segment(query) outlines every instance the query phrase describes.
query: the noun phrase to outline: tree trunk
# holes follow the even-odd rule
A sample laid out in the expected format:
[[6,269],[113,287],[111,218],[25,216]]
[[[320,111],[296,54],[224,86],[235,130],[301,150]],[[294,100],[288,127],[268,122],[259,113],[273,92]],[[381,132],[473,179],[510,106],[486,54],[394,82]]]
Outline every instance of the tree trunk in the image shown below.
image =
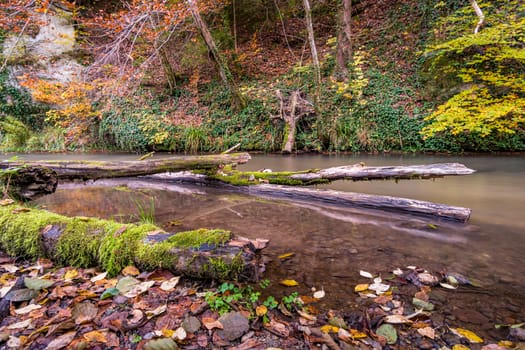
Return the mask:
[[308,38],[311,53],[312,57],[312,61],[314,73],[315,85],[316,92],[315,93],[315,102],[316,108],[318,108],[320,96],[321,83],[321,79],[320,66],[315,39],[312,20],[311,14],[311,10],[309,0],[303,0],[304,7],[305,11],[305,17],[307,26]]
[[340,24],[338,29],[337,42],[336,65],[336,78],[341,81],[348,81],[348,64],[352,59],[353,54],[352,41],[351,21],[352,11],[352,0],[343,0],[343,4],[340,17]]
[[481,28],[484,22],[485,17],[481,9],[477,3],[476,0],[469,0],[471,5],[474,9],[475,12],[479,19],[479,20],[474,30],[474,34],[477,34]]
[[243,108],[245,104],[244,100],[241,95],[225,60],[219,52],[214,40],[206,24],[200,15],[196,0],[186,0],[190,11],[194,20],[195,24],[198,28],[207,46],[213,60],[217,67],[221,79],[230,91],[232,98],[232,104],[235,110]]
[[266,240],[251,241],[245,238],[233,236],[229,231],[202,229],[188,232],[168,233],[155,226],[148,224],[139,225],[118,223],[112,221],[81,217],[67,217],[42,210],[23,207],[15,205],[0,206],[0,248],[10,255],[30,258],[47,257],[59,263],[79,267],[100,266],[111,275],[116,275],[127,265],[135,265],[140,268],[150,270],[158,268],[165,268],[177,274],[200,278],[257,281],[259,277],[260,261],[260,250],[267,244]]
[[171,172],[187,170],[208,169],[218,168],[226,165],[246,163],[251,157],[248,153],[234,153],[230,154],[211,155],[193,156],[180,156],[161,159],[151,159],[140,161],[117,161],[113,162],[76,160],[66,161],[21,161],[0,163],[0,169],[6,169],[16,167],[41,167],[48,168],[56,172],[59,180],[93,180],[106,178],[140,176],[166,172]]

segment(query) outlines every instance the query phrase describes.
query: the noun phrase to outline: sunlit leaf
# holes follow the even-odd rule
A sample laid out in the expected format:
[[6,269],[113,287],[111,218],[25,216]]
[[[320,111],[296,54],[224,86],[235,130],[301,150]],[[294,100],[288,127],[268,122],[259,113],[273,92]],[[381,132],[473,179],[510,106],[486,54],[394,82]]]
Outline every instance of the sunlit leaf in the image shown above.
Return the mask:
[[425,328],[421,328],[417,329],[417,332],[423,336],[433,339],[435,338],[435,331],[433,328],[429,327],[423,327]]
[[320,327],[320,330],[324,333],[338,333],[338,332],[340,328],[335,326],[329,325],[324,325]]
[[12,264],[2,264],[1,266],[0,264],[0,269],[2,269],[10,273],[14,273],[20,269],[16,266]]
[[450,289],[456,289],[458,288],[457,284],[456,286],[446,283],[439,283],[441,287],[442,286],[443,288]]
[[291,257],[295,255],[295,253],[291,252],[287,253],[285,253],[278,256],[279,259],[283,260]]
[[13,199],[7,198],[5,199],[0,200],[0,206],[6,206],[14,203],[15,201]]
[[288,279],[284,279],[286,280],[281,280],[279,283],[282,285],[289,287],[291,287],[298,286],[298,282],[294,280]]
[[359,284],[355,286],[354,291],[357,292],[362,292],[368,290],[369,284]]
[[75,337],[76,335],[76,331],[73,331],[66,333],[56,338],[49,343],[45,349],[48,350],[58,350],[66,348],[72,341]]
[[129,276],[120,279],[117,284],[116,287],[122,294],[126,293],[131,290],[134,286],[140,283],[141,282],[133,277]]
[[256,307],[256,315],[260,317],[266,315],[268,311],[267,307],[264,305],[260,305]]
[[140,274],[140,271],[134,266],[127,266],[121,271],[122,275],[127,276],[136,276]]
[[106,278],[107,274],[107,272],[102,272],[104,273],[101,273],[91,278],[90,281],[94,283],[98,281],[100,281]]
[[470,342],[475,343],[483,343],[483,339],[473,332],[469,330],[461,328],[451,328],[451,332],[452,331],[458,335],[467,338]]
[[149,290],[155,283],[155,281],[147,281],[135,285],[131,287],[131,289],[127,292],[123,295],[129,298],[133,298]]
[[464,345],[460,344],[455,344],[452,348],[452,350],[470,350],[470,348]]
[[93,342],[106,343],[107,341],[107,332],[97,331],[99,330],[94,330],[83,334],[83,338],[87,341],[89,342]]
[[101,300],[104,300],[118,295],[119,294],[119,290],[116,288],[110,288],[106,290],[105,290],[100,297]]
[[15,312],[17,315],[21,315],[26,314],[38,309],[42,308],[42,306],[37,304],[30,304],[26,306],[15,310]]
[[180,341],[185,340],[187,336],[187,332],[186,331],[183,327],[181,327],[177,328],[172,336],[172,338],[173,338]]
[[150,319],[163,313],[167,310],[167,305],[164,304],[152,310],[147,310],[146,313],[147,318]]
[[401,315],[388,315],[384,317],[384,322],[394,324],[396,324],[411,323],[412,321],[405,316]]
[[360,270],[359,272],[360,276],[367,278],[368,278],[372,279],[373,277],[374,276],[370,273],[366,271]]
[[321,299],[325,297],[325,291],[322,289],[319,291],[314,292],[313,297],[317,299]]
[[66,280],[71,280],[79,276],[79,274],[77,270],[75,269],[70,269],[65,273],[64,278]]
[[160,289],[169,292],[173,291],[175,287],[176,287],[180,280],[180,276],[177,276],[172,278],[167,281],[162,282]]

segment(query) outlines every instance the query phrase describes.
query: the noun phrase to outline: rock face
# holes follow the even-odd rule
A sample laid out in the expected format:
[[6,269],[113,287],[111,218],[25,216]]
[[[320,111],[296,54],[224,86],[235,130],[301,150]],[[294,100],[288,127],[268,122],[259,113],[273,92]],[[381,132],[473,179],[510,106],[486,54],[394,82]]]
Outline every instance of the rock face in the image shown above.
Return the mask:
[[74,52],[76,44],[76,36],[75,29],[71,20],[71,14],[65,11],[61,10],[54,13],[39,14],[36,23],[39,23],[38,33],[33,36],[25,34],[22,35],[14,34],[6,38],[3,47],[3,55],[8,58],[8,62],[15,76],[19,76],[30,71],[39,78],[62,83],[79,80],[83,68],[78,62],[69,55]]

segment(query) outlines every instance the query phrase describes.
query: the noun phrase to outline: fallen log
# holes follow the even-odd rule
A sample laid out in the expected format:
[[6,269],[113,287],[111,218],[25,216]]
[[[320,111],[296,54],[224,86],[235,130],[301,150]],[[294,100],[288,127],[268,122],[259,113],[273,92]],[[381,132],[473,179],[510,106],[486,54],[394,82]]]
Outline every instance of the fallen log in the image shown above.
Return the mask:
[[341,207],[352,207],[374,209],[390,212],[437,218],[461,222],[467,222],[471,214],[471,209],[467,208],[405,198],[379,195],[364,194],[331,190],[307,188],[260,183],[258,178],[252,181],[253,185],[241,186],[228,185],[228,179],[226,184],[221,182],[221,177],[210,177],[203,175],[199,175],[188,172],[155,175],[147,178],[171,182],[209,185],[216,186],[233,191],[243,192],[251,195],[268,198],[275,198],[296,201],[318,202]]
[[168,233],[151,224],[123,224],[112,221],[81,217],[68,217],[42,210],[29,208],[13,204],[0,206],[0,249],[13,256],[33,258],[42,257],[49,258],[61,264],[81,267],[100,266],[111,275],[117,275],[125,266],[134,265],[142,269],[151,270],[157,268],[165,268],[175,273],[191,277],[224,280],[236,280],[255,281],[259,280],[260,258],[260,251],[268,241],[260,240],[251,241],[245,238],[233,236],[229,231],[204,229],[175,233]]
[[208,155],[192,156],[177,156],[159,159],[150,159],[134,161],[95,161],[79,160],[35,161],[14,161],[0,163],[0,168],[3,169],[27,167],[42,167],[50,169],[56,172],[59,180],[94,180],[103,178],[127,177],[148,175],[166,172],[173,172],[185,170],[199,170],[214,169],[226,166],[246,163],[252,157],[247,153],[235,153],[231,154]]
[[58,182],[58,177],[56,172],[50,169],[43,167],[16,167],[0,171],[0,180],[4,187],[4,194],[5,194],[23,201],[28,201],[33,200],[44,195],[50,194],[55,192]]

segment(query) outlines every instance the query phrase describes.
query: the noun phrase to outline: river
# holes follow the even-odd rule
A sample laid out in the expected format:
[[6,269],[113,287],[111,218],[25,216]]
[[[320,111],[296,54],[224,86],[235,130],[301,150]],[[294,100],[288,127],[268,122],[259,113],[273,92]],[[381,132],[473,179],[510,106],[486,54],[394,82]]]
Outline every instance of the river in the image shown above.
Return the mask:
[[[483,333],[495,323],[524,322],[525,291],[525,156],[437,156],[409,155],[357,156],[339,155],[335,156],[313,155],[289,156],[257,155],[240,170],[257,170],[268,167],[274,171],[319,168],[363,162],[367,165],[427,164],[441,162],[460,162],[477,171],[473,175],[426,180],[351,182],[338,182],[324,186],[338,190],[405,197],[473,208],[472,216],[468,224],[462,224],[363,210],[325,207],[310,203],[296,203],[256,198],[215,188],[150,183],[134,180],[103,181],[88,185],[60,186],[56,193],[39,200],[40,205],[63,214],[104,217],[125,221],[137,221],[140,206],[144,210],[153,207],[157,222],[172,231],[206,227],[227,228],[238,235],[271,239],[264,253],[268,263],[265,274],[272,282],[271,293],[283,295],[297,289],[301,294],[311,294],[311,288],[324,289],[326,294],[319,308],[353,308],[356,304],[355,284],[366,282],[359,274],[360,270],[384,274],[396,268],[411,265],[422,267],[434,273],[458,272],[479,283],[481,287],[472,292],[466,291],[451,292],[448,313],[453,316],[466,310],[480,310],[492,323],[470,326]],[[301,285],[296,289],[281,288],[277,282],[284,278],[297,280]],[[104,160],[137,158],[129,155],[112,156],[91,154],[90,159]],[[295,253],[290,259],[280,260],[277,256],[286,253]]]

